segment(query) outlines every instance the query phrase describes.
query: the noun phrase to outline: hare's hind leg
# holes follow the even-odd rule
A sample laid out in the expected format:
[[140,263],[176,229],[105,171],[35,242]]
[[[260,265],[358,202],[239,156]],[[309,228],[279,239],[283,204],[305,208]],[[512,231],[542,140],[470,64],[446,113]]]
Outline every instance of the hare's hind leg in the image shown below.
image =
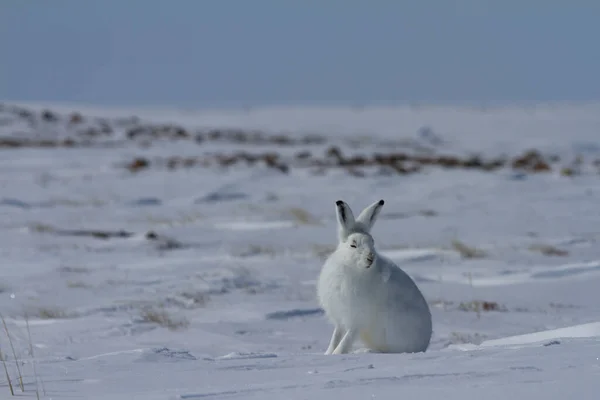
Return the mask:
[[344,334],[344,332],[342,328],[337,325],[336,325],[333,332],[329,345],[325,353],[325,355],[327,355],[331,354],[338,345],[342,338]]
[[340,342],[333,352],[332,354],[344,354],[348,353],[352,346],[358,334],[358,330],[349,329],[345,333]]

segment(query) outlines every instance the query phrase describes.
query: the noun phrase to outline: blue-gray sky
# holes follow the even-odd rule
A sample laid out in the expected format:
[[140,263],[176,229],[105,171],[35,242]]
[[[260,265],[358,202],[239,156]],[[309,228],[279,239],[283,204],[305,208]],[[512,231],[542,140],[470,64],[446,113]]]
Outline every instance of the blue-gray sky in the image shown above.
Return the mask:
[[600,1],[506,0],[361,0],[52,0],[0,0],[0,99],[26,101],[54,101],[114,105],[157,105],[199,107],[248,106],[279,104],[338,104],[366,105],[377,103],[493,103],[600,100]]

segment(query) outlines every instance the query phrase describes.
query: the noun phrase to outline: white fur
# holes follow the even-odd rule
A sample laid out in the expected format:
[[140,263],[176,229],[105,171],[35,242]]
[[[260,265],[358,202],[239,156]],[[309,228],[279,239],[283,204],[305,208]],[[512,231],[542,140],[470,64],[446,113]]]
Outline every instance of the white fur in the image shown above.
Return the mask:
[[424,297],[412,279],[392,261],[377,252],[370,231],[384,203],[382,199],[364,209],[359,216],[355,219],[349,206],[341,200],[336,202],[339,241],[337,249],[327,259],[320,273],[317,290],[318,299],[328,318],[335,326],[326,354],[339,354],[348,353],[357,338],[361,338],[367,348],[373,351],[386,353],[421,352],[425,351],[429,345],[432,333],[432,321],[429,307]]

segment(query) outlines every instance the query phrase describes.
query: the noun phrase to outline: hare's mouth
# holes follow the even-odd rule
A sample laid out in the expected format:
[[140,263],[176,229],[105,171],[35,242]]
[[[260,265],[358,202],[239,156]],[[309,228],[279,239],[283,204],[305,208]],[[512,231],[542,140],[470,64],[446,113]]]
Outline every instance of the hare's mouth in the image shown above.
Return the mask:
[[370,268],[373,263],[374,259],[372,258],[367,258],[367,263],[366,268]]

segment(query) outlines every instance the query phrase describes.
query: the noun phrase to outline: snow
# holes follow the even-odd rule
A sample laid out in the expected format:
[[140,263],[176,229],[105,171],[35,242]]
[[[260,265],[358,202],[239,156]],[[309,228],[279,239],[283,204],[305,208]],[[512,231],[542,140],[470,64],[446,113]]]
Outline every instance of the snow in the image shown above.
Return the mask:
[[538,343],[544,341],[546,342],[545,346],[557,344],[560,344],[560,341],[552,339],[575,338],[592,338],[600,336],[600,323],[589,323],[569,327],[545,331],[530,334],[520,335],[485,341],[480,345],[481,347],[498,346],[504,346],[508,345],[512,346],[521,347],[528,344]]
[[[103,146],[0,148],[0,304],[23,374],[26,398],[35,398],[36,376],[42,398],[123,399],[375,399],[401,398],[444,399],[537,399],[592,398],[600,387],[600,246],[599,172],[593,161],[600,158],[600,105],[555,105],[520,108],[401,107],[354,109],[274,108],[240,111],[115,110],[59,104],[17,105],[32,112],[32,121],[15,116],[7,103],[0,110],[0,138],[79,138],[66,121],[74,110],[84,115],[83,127],[95,127],[99,119],[114,128],[112,134],[89,139]],[[314,285],[324,257],[336,244],[334,201],[341,198],[358,210],[380,198],[387,200],[373,232],[377,247],[409,273],[426,295],[433,313],[434,333],[429,351],[417,354],[374,354],[356,345],[352,355],[323,356],[333,329],[317,305]],[[491,172],[433,167],[402,176],[367,167],[363,178],[338,168],[305,167],[290,161],[301,150],[320,157],[333,144],[348,154],[414,150],[422,146],[444,154],[518,155],[532,148],[562,157],[549,173],[520,173],[507,166]],[[213,128],[257,130],[297,138],[314,133],[326,142],[287,145],[214,140],[126,139],[131,124],[118,122],[134,114],[147,124],[176,124],[190,131]],[[287,174],[263,165],[203,166],[169,169],[155,160],[240,152],[278,152],[292,166]],[[18,395],[17,370],[6,333],[0,329],[0,345]],[[565,177],[558,171],[582,155],[581,172]],[[150,166],[132,173],[125,166],[138,156],[150,160]],[[483,253],[470,259],[462,255],[456,240]],[[40,112],[46,108],[58,114],[59,122],[41,121]],[[0,374],[0,398],[11,398],[5,378]],[[27,314],[35,357],[31,357],[25,315]]]

